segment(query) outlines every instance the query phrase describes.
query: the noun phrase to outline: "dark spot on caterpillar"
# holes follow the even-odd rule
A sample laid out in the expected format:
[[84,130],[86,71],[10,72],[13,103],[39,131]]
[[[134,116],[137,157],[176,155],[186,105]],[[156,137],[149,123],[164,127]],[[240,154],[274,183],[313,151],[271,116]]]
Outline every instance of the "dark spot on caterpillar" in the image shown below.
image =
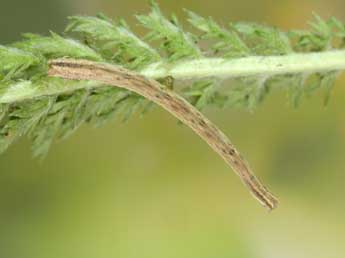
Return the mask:
[[163,96],[166,100],[171,101],[172,101],[172,97],[168,94],[165,93]]
[[[132,80],[132,75],[130,75],[126,73],[122,73],[121,75],[124,79],[131,80]],[[138,81],[140,81],[138,77],[137,80]]]
[[206,121],[200,120],[199,123],[200,126],[205,127],[207,124],[204,122]]
[[232,156],[235,155],[235,150],[233,149],[229,149],[228,153]]

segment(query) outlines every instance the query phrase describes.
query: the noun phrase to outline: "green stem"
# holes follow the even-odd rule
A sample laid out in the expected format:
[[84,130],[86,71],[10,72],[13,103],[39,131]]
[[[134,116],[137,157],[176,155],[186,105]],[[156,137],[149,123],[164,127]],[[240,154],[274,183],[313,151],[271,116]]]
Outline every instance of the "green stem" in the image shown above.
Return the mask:
[[336,71],[345,69],[345,50],[334,50],[325,52],[315,53],[293,54],[282,56],[257,56],[234,59],[229,60],[221,58],[205,58],[182,62],[169,66],[158,63],[152,64],[141,72],[142,75],[152,78],[160,78],[168,76],[172,76],[176,79],[199,79],[205,77],[220,77],[225,78],[242,77],[260,75],[270,76],[282,74],[311,73],[325,71]]
[[[283,74],[307,74],[316,72],[345,70],[345,50],[335,50],[317,53],[292,54],[284,56],[258,56],[234,59],[212,58],[203,58],[169,64],[163,63],[153,63],[138,73],[149,78],[156,79],[171,76],[176,80],[190,79],[196,80],[208,77],[225,78],[244,77],[249,76],[262,75],[266,77]],[[0,93],[0,104],[7,103],[11,103],[40,97],[65,93],[80,89],[103,87],[105,85],[97,82],[66,82],[65,86],[54,87],[50,85],[44,87],[40,87],[28,81],[25,81],[9,87],[6,91]]]

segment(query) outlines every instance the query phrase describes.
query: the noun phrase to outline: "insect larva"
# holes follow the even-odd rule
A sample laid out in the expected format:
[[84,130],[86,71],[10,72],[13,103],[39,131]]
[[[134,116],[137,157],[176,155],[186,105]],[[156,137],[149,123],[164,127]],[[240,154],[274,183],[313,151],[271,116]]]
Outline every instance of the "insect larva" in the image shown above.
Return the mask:
[[254,197],[258,199],[260,203],[270,210],[274,209],[277,205],[277,200],[263,185],[252,172],[247,164],[240,154],[226,136],[200,112],[183,98],[167,87],[161,87],[160,83],[154,80],[149,79],[129,70],[117,66],[99,63],[85,60],[63,59],[56,59],[49,62],[50,67],[48,74],[52,76],[75,80],[92,80],[99,81],[106,84],[127,89],[141,95],[159,105],[172,114],[182,122],[188,126],[215,150],[233,169],[250,191]]

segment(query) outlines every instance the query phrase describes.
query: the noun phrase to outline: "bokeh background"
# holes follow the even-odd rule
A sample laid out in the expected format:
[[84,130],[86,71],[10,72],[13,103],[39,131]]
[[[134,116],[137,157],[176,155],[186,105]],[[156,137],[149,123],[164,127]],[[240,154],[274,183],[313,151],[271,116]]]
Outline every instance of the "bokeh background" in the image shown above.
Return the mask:
[[[243,110],[205,110],[206,114],[226,132],[247,158],[257,173],[280,198],[281,204],[278,210],[268,213],[251,197],[235,175],[217,155],[186,127],[178,126],[175,119],[162,110],[157,109],[141,118],[135,117],[125,124],[115,121],[97,129],[85,126],[70,138],[53,146],[47,158],[42,162],[31,158],[29,141],[23,139],[0,157],[0,258],[104,258],[108,257],[139,258],[163,257],[168,258],[303,258],[344,257],[345,247],[345,173],[345,118],[344,113],[345,81],[342,77],[337,82],[331,103],[327,108],[323,107],[320,94],[304,100],[297,110],[289,106],[283,93],[275,92],[253,113]],[[23,32],[46,33],[50,30],[61,32],[66,24],[66,17],[75,14],[93,15],[102,12],[112,17],[124,17],[135,27],[133,14],[148,12],[148,3],[141,0],[13,0],[0,2],[0,32],[2,44],[17,40]],[[243,20],[267,23],[283,28],[305,28],[314,11],[324,17],[334,15],[345,22],[345,2],[340,0],[282,0],[278,1],[262,0],[214,0],[210,1],[190,0],[159,0],[161,7],[168,14],[173,12],[182,17],[184,7],[205,15],[210,15],[223,22]]]

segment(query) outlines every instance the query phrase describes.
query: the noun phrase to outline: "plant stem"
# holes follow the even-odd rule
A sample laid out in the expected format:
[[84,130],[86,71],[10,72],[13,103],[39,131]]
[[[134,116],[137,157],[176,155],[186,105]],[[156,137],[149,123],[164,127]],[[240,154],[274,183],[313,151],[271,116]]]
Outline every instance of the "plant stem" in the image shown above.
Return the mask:
[[314,72],[345,70],[345,50],[334,50],[325,52],[297,54],[293,54],[282,56],[257,56],[233,59],[213,58],[207,58],[197,59],[190,61],[186,61],[171,65],[171,66],[159,63],[153,64],[140,72],[143,75],[152,78],[160,78],[168,76],[172,76],[176,79],[198,79],[206,77],[214,77],[229,78],[250,76],[259,75],[265,75],[269,76],[283,74],[309,73]]
[[[316,72],[345,70],[345,50],[335,50],[317,53],[292,54],[284,56],[258,56],[234,59],[212,58],[203,58],[169,64],[158,62],[150,65],[137,73],[149,78],[156,79],[171,76],[176,80],[189,79],[193,79],[197,80],[208,77],[225,78],[232,78],[258,75],[270,76],[284,74],[306,74]],[[32,99],[40,97],[58,94],[62,94],[80,89],[87,89],[100,87],[105,85],[102,83],[89,81],[87,82],[68,84],[62,87],[57,88],[41,87],[40,88],[28,81],[24,81],[0,95],[0,104],[5,103],[12,103],[28,99]]]
[[48,74],[51,76],[72,80],[89,80],[98,81],[105,84],[127,89],[136,93],[157,104],[162,107],[188,126],[206,142],[216,152],[223,158],[228,165],[230,165],[255,198],[264,206],[270,210],[274,209],[277,205],[277,199],[266,189],[252,172],[250,168],[237,150],[224,133],[223,133],[199,111],[176,93],[168,88],[164,87],[156,81],[145,77],[139,74],[123,68],[116,66],[83,60],[65,59],[58,59],[49,61],[50,68]]

